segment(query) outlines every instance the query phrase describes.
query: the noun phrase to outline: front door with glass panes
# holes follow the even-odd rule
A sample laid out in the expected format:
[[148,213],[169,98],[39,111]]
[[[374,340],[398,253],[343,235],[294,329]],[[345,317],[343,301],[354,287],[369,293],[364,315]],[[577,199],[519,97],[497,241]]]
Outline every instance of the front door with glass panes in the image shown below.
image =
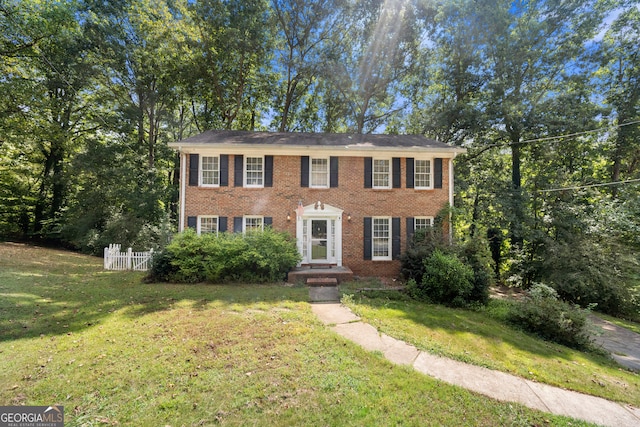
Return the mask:
[[297,225],[296,224],[297,245],[302,257],[299,265],[326,264],[342,266],[342,210],[329,205],[319,202],[305,206],[300,205],[296,211]]
[[310,247],[308,252],[311,256],[310,262],[315,263],[326,263],[329,258],[329,250],[331,246],[329,241],[330,235],[328,232],[328,219],[310,219],[307,226],[311,228],[308,232],[310,237],[309,241]]

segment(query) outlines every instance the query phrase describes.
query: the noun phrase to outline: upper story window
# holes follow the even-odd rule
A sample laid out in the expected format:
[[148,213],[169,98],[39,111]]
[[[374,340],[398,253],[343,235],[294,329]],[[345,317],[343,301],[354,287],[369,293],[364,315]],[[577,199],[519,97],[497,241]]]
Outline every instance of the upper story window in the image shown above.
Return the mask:
[[373,161],[372,178],[373,188],[391,188],[391,163],[389,159],[374,159]]
[[329,188],[329,159],[325,158],[311,158],[310,173],[310,186],[313,188]]
[[425,160],[415,159],[414,176],[414,187],[417,189],[428,189],[433,188],[432,175],[431,160]]
[[245,187],[264,187],[264,157],[245,157]]
[[219,157],[215,156],[201,156],[200,179],[200,184],[203,186],[220,186],[220,164]]
[[213,233],[218,233],[218,216],[198,216],[197,231],[198,234]]

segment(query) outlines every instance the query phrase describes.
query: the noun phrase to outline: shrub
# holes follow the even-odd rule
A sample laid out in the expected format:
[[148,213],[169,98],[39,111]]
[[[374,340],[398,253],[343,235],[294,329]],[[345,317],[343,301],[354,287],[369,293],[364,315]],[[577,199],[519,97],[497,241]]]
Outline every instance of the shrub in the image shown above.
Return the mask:
[[267,227],[263,232],[250,233],[246,235],[226,233],[197,235],[192,229],[178,235],[154,261],[149,280],[159,280],[189,283],[206,281],[214,283],[227,282],[271,282],[283,279],[288,271],[298,263],[300,258],[294,239],[285,233],[277,232]]
[[172,276],[176,273],[176,268],[171,264],[172,256],[165,250],[153,253],[151,263],[151,267],[145,281],[169,281]]
[[419,282],[424,274],[424,260],[430,257],[436,249],[446,253],[452,252],[453,248],[448,243],[443,235],[441,227],[434,226],[429,228],[416,230],[412,237],[407,250],[400,256],[401,264],[401,273],[406,280],[413,279]]
[[543,267],[543,280],[547,281],[557,290],[560,297],[565,300],[571,301],[584,307],[596,303],[599,311],[614,315],[624,314],[630,312],[631,297],[629,289],[620,273],[624,268],[614,254],[610,253],[600,245],[585,238],[576,244],[568,244],[557,242],[549,245],[549,249]]
[[409,294],[415,298],[453,306],[462,306],[467,304],[471,301],[470,297],[473,289],[473,272],[471,268],[463,264],[458,257],[452,254],[445,254],[437,248],[430,257],[424,260],[424,273],[421,281],[418,282],[413,279],[409,281],[408,288]]
[[472,289],[469,298],[470,301],[477,302],[483,304],[487,304],[489,300],[489,287],[494,284],[495,277],[492,268],[492,262],[487,247],[482,240],[472,239],[462,247],[461,253],[461,257],[464,263],[471,268],[473,272]]
[[524,300],[512,305],[507,317],[510,322],[545,339],[578,349],[588,349],[591,344],[590,334],[588,328],[587,311],[576,305],[559,300],[554,289],[548,286],[536,283],[532,286]]

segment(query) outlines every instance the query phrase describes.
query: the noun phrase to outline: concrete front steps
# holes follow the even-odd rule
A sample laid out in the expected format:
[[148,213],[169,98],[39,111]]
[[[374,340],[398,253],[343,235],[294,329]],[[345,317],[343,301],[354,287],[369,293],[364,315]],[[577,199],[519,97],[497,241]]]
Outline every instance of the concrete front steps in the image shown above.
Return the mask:
[[299,267],[288,273],[288,283],[303,283],[307,285],[309,289],[309,301],[313,303],[323,303],[321,302],[331,303],[340,301],[340,293],[338,287],[339,282],[351,280],[353,276],[353,272],[349,268],[341,266],[323,265],[316,265],[312,266],[305,266]]
[[314,278],[335,278],[338,284],[342,282],[348,281],[353,279],[353,274],[352,270],[345,266],[325,265],[312,266],[305,265],[292,269],[288,274],[287,283],[307,283],[307,279]]

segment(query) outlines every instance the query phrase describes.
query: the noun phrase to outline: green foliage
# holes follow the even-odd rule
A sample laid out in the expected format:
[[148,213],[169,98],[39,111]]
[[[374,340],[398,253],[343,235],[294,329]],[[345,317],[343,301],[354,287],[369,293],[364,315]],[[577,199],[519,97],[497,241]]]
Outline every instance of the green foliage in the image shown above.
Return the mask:
[[413,298],[454,306],[463,306],[471,302],[474,274],[472,269],[464,264],[456,255],[444,253],[437,248],[428,259],[424,259],[424,273],[422,279],[419,283],[414,280],[410,280],[408,284],[408,292]]
[[197,235],[193,230],[188,230],[175,237],[162,253],[154,257],[149,279],[187,283],[208,282],[214,283],[231,282],[275,282],[284,279],[286,273],[298,263],[300,258],[295,242],[290,235],[267,228],[262,232],[253,232],[246,235],[227,233]]
[[562,242],[554,242],[548,246],[541,267],[541,280],[547,280],[554,288],[562,299],[578,304],[584,307],[593,304],[597,304],[597,310],[613,315],[628,314],[632,309],[632,303],[630,290],[620,273],[622,267],[611,253],[601,245],[588,239],[580,239],[573,244]]
[[442,227],[436,226],[416,230],[412,237],[407,250],[401,254],[401,273],[405,279],[421,280],[425,271],[424,260],[430,257],[435,250],[439,250],[443,252],[451,252],[453,249],[446,239],[442,232]]
[[588,349],[591,344],[590,332],[588,328],[587,311],[574,304],[565,302],[557,298],[557,294],[552,287],[542,284],[534,284],[529,291],[528,295],[525,299],[510,306],[510,310],[507,317],[510,322],[545,339],[577,349]]
[[484,241],[477,239],[471,239],[460,249],[460,256],[464,263],[471,268],[473,272],[472,287],[469,297],[470,301],[486,304],[489,300],[489,289],[494,283],[494,273],[491,267],[492,263],[487,246]]
[[[441,255],[448,255],[460,261],[472,271],[471,288],[469,294],[463,297],[464,303],[475,302],[486,304],[489,299],[489,288],[494,282],[493,274],[491,268],[491,261],[485,242],[478,239],[472,239],[463,245],[451,245],[443,233],[441,225],[417,230],[413,236],[408,249],[401,256],[401,271],[404,277],[412,284],[420,283],[421,285],[427,271],[428,262],[437,251]],[[417,292],[416,296],[421,299],[421,292]]]

